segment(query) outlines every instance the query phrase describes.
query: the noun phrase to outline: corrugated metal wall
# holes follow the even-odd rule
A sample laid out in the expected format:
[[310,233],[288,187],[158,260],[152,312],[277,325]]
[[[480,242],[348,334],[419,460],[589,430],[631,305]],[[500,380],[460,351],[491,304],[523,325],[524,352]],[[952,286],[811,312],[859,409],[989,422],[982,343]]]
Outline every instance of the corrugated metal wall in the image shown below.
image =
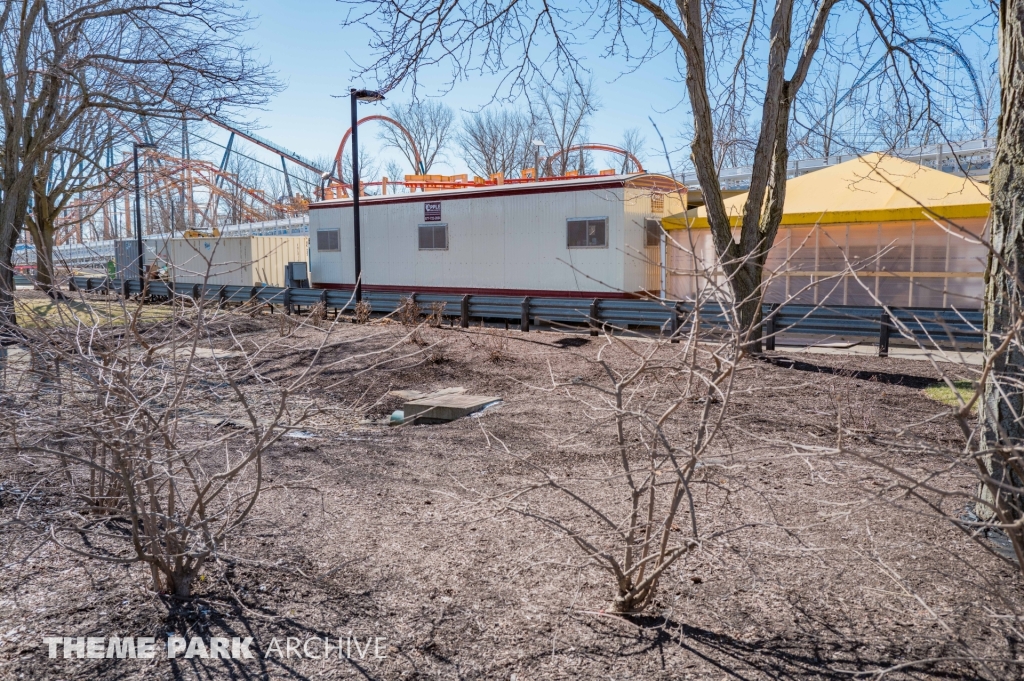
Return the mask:
[[280,287],[285,285],[284,273],[286,262],[308,261],[308,237],[262,236],[174,239],[167,240],[160,257],[169,264],[171,279],[176,283],[207,283],[211,285],[232,285],[253,286],[261,283]]
[[[627,238],[632,247],[643,249],[643,230],[631,220],[627,225],[624,188],[447,199],[424,194],[421,201],[402,203],[370,203],[360,206],[364,284],[433,288],[472,288],[607,293],[643,288],[643,268],[640,264],[640,276],[626,275],[625,256]],[[313,209],[310,214],[311,268],[314,284],[353,284],[352,207]],[[567,219],[608,217],[608,246],[601,248],[567,248]],[[422,252],[418,247],[418,227],[425,224],[423,203],[441,200],[441,224],[448,225],[448,250]],[[317,230],[340,229],[340,251],[326,252],[317,250]]]

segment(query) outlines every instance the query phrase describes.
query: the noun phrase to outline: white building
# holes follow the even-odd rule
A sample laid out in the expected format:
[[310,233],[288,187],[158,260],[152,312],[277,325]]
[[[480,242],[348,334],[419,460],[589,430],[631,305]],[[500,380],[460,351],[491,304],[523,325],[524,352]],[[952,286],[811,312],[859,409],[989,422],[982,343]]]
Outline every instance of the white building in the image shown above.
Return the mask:
[[[364,289],[408,292],[548,296],[631,295],[661,289],[661,264],[664,246],[659,218],[685,210],[685,187],[662,175],[636,174],[508,183],[496,186],[473,186],[432,192],[360,197],[361,246]],[[310,261],[312,286],[324,288],[352,288],[355,281],[352,199],[345,198],[310,204]]]

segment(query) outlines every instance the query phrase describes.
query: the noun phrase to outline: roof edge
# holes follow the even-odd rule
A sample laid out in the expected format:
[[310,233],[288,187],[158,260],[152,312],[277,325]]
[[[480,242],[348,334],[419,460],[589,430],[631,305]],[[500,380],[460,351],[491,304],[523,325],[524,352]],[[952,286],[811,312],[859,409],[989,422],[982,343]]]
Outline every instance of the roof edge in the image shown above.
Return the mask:
[[[988,217],[990,210],[990,204],[975,203],[956,206],[943,206],[933,210],[917,207],[898,209],[887,209],[814,213],[798,213],[784,214],[780,222],[781,226],[796,225],[869,223],[935,219],[944,220],[983,217]],[[683,215],[667,216],[662,220],[665,230],[693,228],[702,229],[709,228],[708,218],[701,216],[689,220]],[[742,216],[730,216],[730,222],[733,227],[739,227],[742,222]]]
[[[426,192],[418,192],[360,197],[360,207],[378,204],[450,200],[502,196],[514,194],[551,193],[608,189],[628,187],[672,192],[677,191],[686,191],[686,187],[669,176],[655,173],[592,176],[575,180],[571,178],[548,181],[513,183],[480,187],[469,185],[463,188]],[[309,204],[309,210],[315,210],[352,206],[351,197],[313,203]]]

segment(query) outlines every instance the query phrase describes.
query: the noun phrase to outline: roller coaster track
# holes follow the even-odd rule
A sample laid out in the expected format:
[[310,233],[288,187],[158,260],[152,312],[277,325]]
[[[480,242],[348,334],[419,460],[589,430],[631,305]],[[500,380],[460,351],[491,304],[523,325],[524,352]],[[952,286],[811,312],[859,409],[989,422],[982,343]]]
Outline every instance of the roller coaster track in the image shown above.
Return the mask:
[[289,160],[299,166],[319,174],[330,172],[331,168],[321,168],[311,161],[250,131],[243,130],[219,118],[169,98],[164,94],[158,93],[144,85],[137,84],[138,87],[153,95],[161,98],[184,111],[200,119],[219,127],[285,159]]
[[[971,82],[979,109],[984,107],[984,100],[976,73],[968,60],[960,49],[954,44],[942,38],[928,37],[919,37],[906,41],[881,57],[871,65],[835,103],[832,108],[837,109],[852,97],[855,92],[870,79],[876,70],[898,50],[906,55],[906,48],[911,45],[922,44],[927,44],[940,46],[952,54],[965,69]],[[812,130],[819,129],[828,114],[824,114],[813,124],[808,128]]]

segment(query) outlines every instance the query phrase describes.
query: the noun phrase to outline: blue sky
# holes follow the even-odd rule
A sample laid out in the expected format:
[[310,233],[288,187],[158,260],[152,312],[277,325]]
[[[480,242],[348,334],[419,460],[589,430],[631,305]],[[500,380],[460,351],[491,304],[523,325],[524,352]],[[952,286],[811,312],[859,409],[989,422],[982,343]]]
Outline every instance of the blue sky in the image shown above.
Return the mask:
[[[262,58],[269,61],[286,88],[268,102],[264,110],[251,112],[250,120],[264,136],[309,158],[333,156],[350,119],[346,94],[350,86],[373,87],[377,84],[352,79],[358,63],[370,62],[367,30],[340,27],[348,9],[333,0],[250,0],[243,5],[258,18],[249,40]],[[672,160],[677,164],[687,153],[683,130],[687,120],[686,106],[677,106],[686,89],[679,80],[672,54],[662,56],[629,75],[619,76],[624,64],[620,57],[604,58],[599,54],[606,40],[587,41],[586,36],[577,36],[585,65],[592,71],[601,106],[593,120],[588,141],[618,144],[625,128],[636,127],[646,136],[648,149],[645,159],[648,169],[664,170],[666,166],[660,144],[649,117],[656,122],[671,149],[681,150]],[[496,80],[482,77],[456,84],[443,98],[456,112],[475,110],[489,103],[495,90]],[[364,130],[361,126],[361,145],[385,158],[399,159],[397,152],[380,151],[373,123]],[[959,36],[958,41],[971,55],[988,50],[983,30],[979,36]],[[423,74],[427,91],[444,89],[444,71]],[[961,28],[985,13],[974,8],[954,22]],[[362,105],[360,114],[383,113],[383,105]],[[438,172],[466,172],[457,161],[455,166],[434,166]],[[391,101],[407,101],[409,94],[399,91],[388,94]],[[594,158],[599,166],[606,166],[603,154]],[[219,131],[214,137],[225,142],[227,134]],[[953,5],[959,12],[965,5],[959,0]]]
[[[249,39],[262,57],[270,61],[287,88],[269,102],[264,111],[252,112],[264,136],[307,157],[333,156],[349,122],[348,99],[336,97],[347,93],[350,86],[374,87],[374,83],[354,83],[352,75],[357,63],[369,61],[366,32],[340,28],[346,9],[332,0],[295,0],[288,2],[269,0],[250,0],[244,6],[260,17]],[[629,77],[616,80],[619,65],[593,56],[587,60],[594,73],[602,106],[593,122],[590,141],[618,144],[625,128],[640,127],[651,149],[647,157],[659,167],[660,145],[647,116],[653,117],[671,146],[678,146],[683,110],[668,111],[684,92],[684,84],[669,82],[675,68],[670,60],[648,65]],[[488,103],[494,90],[495,80],[481,78],[457,85],[443,99],[456,111],[473,111]],[[360,127],[360,143],[376,149],[376,130]],[[383,112],[383,105],[361,105],[361,115]],[[388,98],[403,101],[410,97],[398,91]],[[436,87],[443,86],[443,73],[437,73]],[[445,167],[437,170],[465,172],[463,168]]]

